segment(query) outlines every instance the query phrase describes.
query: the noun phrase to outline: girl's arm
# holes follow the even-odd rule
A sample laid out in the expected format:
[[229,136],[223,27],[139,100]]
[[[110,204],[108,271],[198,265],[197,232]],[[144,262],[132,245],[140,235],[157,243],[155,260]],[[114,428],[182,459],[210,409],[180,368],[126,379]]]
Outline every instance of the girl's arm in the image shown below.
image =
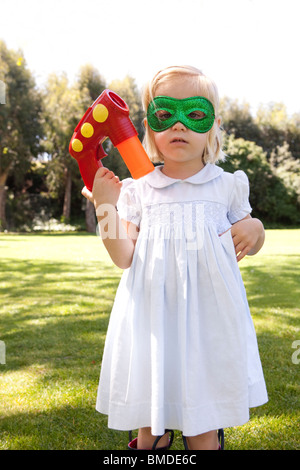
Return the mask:
[[231,233],[233,240],[237,257],[237,261],[240,261],[246,255],[254,255],[260,250],[264,243],[265,238],[265,234],[264,227],[262,223],[259,219],[254,218],[253,219],[249,213],[245,218],[239,221],[232,225],[231,229]]
[[113,262],[122,269],[130,267],[132,260],[136,241],[138,234],[138,227],[131,223],[121,220],[116,209],[116,205],[120,194],[122,184],[117,176],[106,168],[102,167],[97,172],[95,176],[93,187],[91,193],[85,186],[81,193],[94,204],[103,242]]

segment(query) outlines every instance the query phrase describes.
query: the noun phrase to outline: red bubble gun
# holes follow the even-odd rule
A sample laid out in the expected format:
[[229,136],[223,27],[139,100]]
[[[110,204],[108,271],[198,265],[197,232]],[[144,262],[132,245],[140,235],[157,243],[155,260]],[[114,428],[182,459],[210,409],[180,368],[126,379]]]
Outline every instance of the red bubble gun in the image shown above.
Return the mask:
[[108,136],[112,143],[119,151],[123,159],[133,178],[137,179],[154,170],[154,168],[137,136],[137,132],[129,116],[129,109],[126,103],[115,93],[108,89],[103,91],[93,104],[86,112],[76,127],[69,145],[69,152],[78,162],[80,173],[87,188],[91,191],[95,175],[98,169],[102,166],[101,159],[108,155],[103,150],[102,143]]

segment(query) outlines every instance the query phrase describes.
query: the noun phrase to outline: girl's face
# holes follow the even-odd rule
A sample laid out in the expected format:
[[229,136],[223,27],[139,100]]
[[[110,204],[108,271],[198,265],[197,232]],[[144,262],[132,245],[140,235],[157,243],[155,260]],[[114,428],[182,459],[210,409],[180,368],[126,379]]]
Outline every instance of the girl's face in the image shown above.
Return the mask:
[[[153,132],[155,142],[157,147],[164,157],[164,165],[165,169],[172,168],[182,168],[189,169],[193,172],[199,171],[204,165],[202,158],[206,145],[208,133],[201,133],[192,131],[179,121],[171,127],[161,132]],[[178,99],[183,99],[199,95],[199,91],[186,77],[176,79],[170,83],[163,84],[159,85],[154,96],[166,96]]]

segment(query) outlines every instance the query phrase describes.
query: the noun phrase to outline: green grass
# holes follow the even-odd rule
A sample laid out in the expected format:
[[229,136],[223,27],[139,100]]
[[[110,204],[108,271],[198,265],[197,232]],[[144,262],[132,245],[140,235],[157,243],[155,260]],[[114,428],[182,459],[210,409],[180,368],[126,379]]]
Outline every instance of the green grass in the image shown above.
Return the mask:
[[[0,238],[0,338],[6,345],[6,364],[0,364],[0,449],[126,449],[128,433],[108,430],[106,417],[94,411],[104,341],[110,312],[121,273],[111,262],[97,236],[78,234],[14,235],[2,234]],[[300,230],[268,230],[264,247],[258,255],[243,260],[240,264],[256,329],[269,397],[267,405],[251,410],[251,419],[246,425],[226,430],[226,449],[300,449],[299,412],[299,386],[300,364],[294,364],[292,342],[300,340],[299,314]],[[180,433],[176,431],[174,449],[183,449]]]

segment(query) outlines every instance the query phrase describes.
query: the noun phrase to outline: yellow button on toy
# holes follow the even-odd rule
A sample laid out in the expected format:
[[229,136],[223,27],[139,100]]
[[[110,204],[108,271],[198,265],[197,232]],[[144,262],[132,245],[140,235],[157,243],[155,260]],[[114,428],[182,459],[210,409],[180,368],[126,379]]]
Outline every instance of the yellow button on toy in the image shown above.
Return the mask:
[[72,143],[72,149],[76,152],[81,152],[83,148],[83,146],[82,142],[78,139],[74,139]]
[[94,132],[94,130],[93,126],[89,123],[84,123],[81,128],[81,133],[84,137],[88,138],[92,136]]
[[105,122],[108,116],[108,109],[102,104],[97,104],[93,110],[93,117],[96,121],[101,123]]

